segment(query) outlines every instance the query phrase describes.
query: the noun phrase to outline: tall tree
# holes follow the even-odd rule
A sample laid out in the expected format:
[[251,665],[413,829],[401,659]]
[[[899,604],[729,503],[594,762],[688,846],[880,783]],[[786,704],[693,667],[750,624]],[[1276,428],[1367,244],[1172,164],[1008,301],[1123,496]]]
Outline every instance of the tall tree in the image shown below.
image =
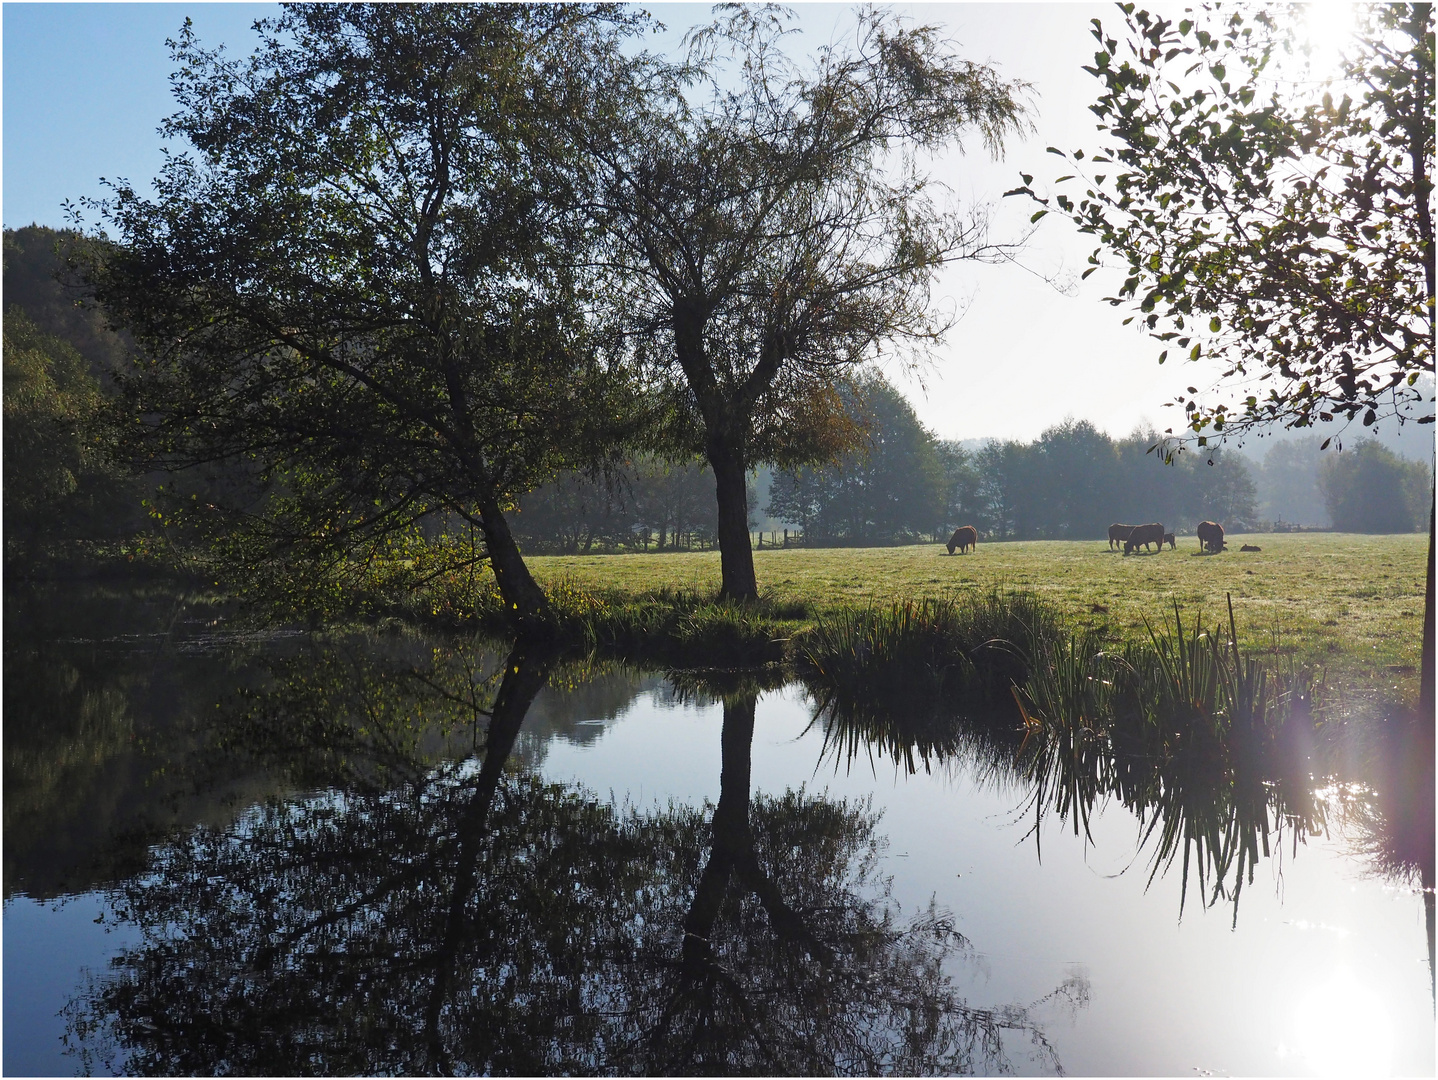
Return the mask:
[[[1300,21],[1241,9],[1168,19],[1122,4],[1124,29],[1114,37],[1095,19],[1098,50],[1089,71],[1103,86],[1093,111],[1111,143],[1085,161],[1083,150],[1065,154],[1072,174],[1055,181],[1052,199],[1034,193],[1030,176],[1012,193],[1027,194],[1062,212],[1100,242],[1090,261],[1097,267],[1104,249],[1118,256],[1128,273],[1111,304],[1136,306],[1143,325],[1169,347],[1222,360],[1225,380],[1248,390],[1241,407],[1179,398],[1199,446],[1213,433],[1239,432],[1272,422],[1300,428],[1341,417],[1371,425],[1394,415],[1432,423],[1432,406],[1416,388],[1421,375],[1434,372],[1435,269],[1433,240],[1434,36],[1431,3],[1354,6],[1357,27],[1332,85],[1302,84],[1285,74],[1282,58],[1299,47],[1287,28]],[[1431,718],[1434,708],[1432,497],[1420,712]],[[1085,187],[1077,202],[1061,190],[1074,181]]]
[[[939,533],[946,536],[956,527],[966,524],[978,524],[976,517],[982,509],[979,497],[981,479],[977,467],[977,455],[965,449],[959,441],[941,439],[934,444],[943,480],[943,492],[939,522]],[[984,530],[989,531],[985,521]]]
[[1044,431],[1034,445],[1034,460],[1043,479],[1041,501],[1050,525],[1049,534],[1057,538],[1074,538],[1106,535],[1107,526],[1112,520],[1109,486],[1117,471],[1117,460],[1112,441],[1089,422],[1069,419]]
[[626,21],[589,7],[444,5],[295,5],[259,25],[264,41],[247,63],[201,47],[188,26],[172,46],[179,68],[171,79],[180,109],[161,129],[196,149],[169,157],[151,200],[123,181],[99,208],[120,243],[98,247],[91,271],[99,300],[140,345],[140,366],[125,382],[135,405],[155,422],[136,427],[144,454],[170,468],[216,461],[246,463],[260,480],[281,483],[285,499],[265,502],[258,518],[234,514],[224,522],[293,546],[309,561],[376,544],[433,513],[457,515],[476,527],[506,605],[521,626],[542,623],[547,603],[521,557],[505,516],[513,498],[587,450],[617,407],[611,375],[589,347],[571,268],[581,236],[568,211],[576,200],[553,116],[578,112],[589,66],[614,62]]
[[945,261],[1002,257],[1005,248],[990,243],[982,210],[963,217],[934,206],[917,152],[951,146],[974,134],[995,154],[1022,123],[1021,84],[1002,80],[992,68],[957,58],[933,27],[907,27],[888,14],[863,12],[852,44],[823,47],[811,71],[801,71],[781,49],[786,27],[772,9],[738,8],[691,38],[691,61],[657,84],[631,119],[590,144],[605,183],[604,207],[612,222],[603,270],[615,278],[610,296],[627,323],[635,353],[672,388],[679,439],[706,456],[715,476],[723,597],[757,596],[746,508],[745,472],[759,461],[783,465],[830,458],[853,442],[832,387],[834,379],[890,342],[925,347],[941,338],[947,322],[929,311],[929,287]]

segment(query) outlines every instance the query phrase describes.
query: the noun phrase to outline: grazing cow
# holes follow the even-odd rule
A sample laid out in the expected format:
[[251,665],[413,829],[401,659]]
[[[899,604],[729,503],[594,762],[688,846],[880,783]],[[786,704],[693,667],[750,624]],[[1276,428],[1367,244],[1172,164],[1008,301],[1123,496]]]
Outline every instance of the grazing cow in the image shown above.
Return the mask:
[[1243,544],[1240,549],[1241,552],[1259,552],[1262,550],[1260,546],[1247,544]]
[[1176,544],[1175,535],[1172,533],[1164,533],[1163,542],[1168,544],[1168,545],[1171,550],[1176,549]]
[[1135,526],[1117,523],[1109,525],[1108,534],[1110,551],[1116,549],[1119,543],[1128,540]]
[[970,546],[976,549],[978,535],[975,527],[966,525],[956,529],[950,538],[947,545],[948,553],[952,555],[956,547],[964,554]]
[[1160,523],[1152,523],[1143,525],[1135,526],[1125,542],[1124,553],[1129,554],[1137,550],[1141,544],[1146,550],[1149,544],[1155,544],[1161,551],[1165,533],[1165,527]]
[[1224,531],[1222,526],[1212,521],[1205,521],[1198,524],[1196,531],[1200,544],[1200,552],[1206,551],[1216,554],[1227,548],[1224,539]]

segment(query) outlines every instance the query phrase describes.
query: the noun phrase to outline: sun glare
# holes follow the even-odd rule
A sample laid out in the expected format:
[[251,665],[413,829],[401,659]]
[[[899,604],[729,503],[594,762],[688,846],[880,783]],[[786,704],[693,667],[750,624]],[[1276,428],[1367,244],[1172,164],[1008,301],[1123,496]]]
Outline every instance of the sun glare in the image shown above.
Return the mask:
[[1311,72],[1316,77],[1323,78],[1338,75],[1340,58],[1355,28],[1355,5],[1344,0],[1314,0],[1301,8],[1303,21],[1301,37],[1310,45],[1308,60]]
[[1312,988],[1299,1002],[1290,1025],[1292,1042],[1279,1046],[1280,1057],[1298,1056],[1316,1075],[1342,1077],[1391,1075],[1393,1060],[1393,1032],[1387,1009],[1382,999],[1367,987],[1355,981],[1351,973],[1340,968],[1327,981]]

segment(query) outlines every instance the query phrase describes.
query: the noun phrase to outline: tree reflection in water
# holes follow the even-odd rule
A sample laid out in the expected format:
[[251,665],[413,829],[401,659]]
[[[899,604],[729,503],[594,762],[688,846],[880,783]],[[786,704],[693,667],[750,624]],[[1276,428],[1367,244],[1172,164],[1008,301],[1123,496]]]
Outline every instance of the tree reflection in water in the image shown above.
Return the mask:
[[[717,808],[643,811],[599,801],[579,789],[545,783],[509,762],[530,704],[556,668],[554,658],[515,651],[497,679],[476,678],[474,665],[443,657],[423,671],[357,669],[344,710],[323,670],[294,668],[268,694],[235,714],[231,745],[282,758],[322,794],[257,807],[232,829],[198,829],[155,851],[149,870],[118,888],[115,917],[138,924],[143,938],[68,1007],[71,1030],[87,1064],[143,1074],[618,1073],[959,1073],[1006,1070],[1012,1053],[1026,1053],[1026,1068],[1059,1071],[1059,1062],[1028,1008],[974,1009],[958,996],[944,967],[967,947],[942,910],[903,918],[877,868],[882,843],[870,808],[796,792],[750,799],[750,755],[757,687],[732,684],[724,690],[722,791]],[[483,755],[435,765],[420,751],[434,722],[446,735],[486,716]],[[1075,978],[1049,996],[1081,1007],[1088,987]]]

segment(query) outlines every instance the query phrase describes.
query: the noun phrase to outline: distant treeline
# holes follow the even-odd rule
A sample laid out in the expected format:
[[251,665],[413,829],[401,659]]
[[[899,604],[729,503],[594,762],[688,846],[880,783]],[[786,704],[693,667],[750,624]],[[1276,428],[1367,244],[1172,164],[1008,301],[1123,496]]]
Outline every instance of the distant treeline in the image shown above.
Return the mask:
[[[1326,525],[1338,531],[1381,533],[1423,531],[1429,508],[1432,479],[1431,465],[1405,458],[1375,439],[1360,439],[1339,453],[1320,451],[1323,436],[1315,435],[1276,443],[1260,459],[1254,454],[1253,466],[1259,489],[1259,516],[1267,521]],[[1422,448],[1426,440],[1420,435],[1404,440]]]
[[[1430,472],[1370,439],[1338,453],[1319,453],[1317,439],[1277,443],[1260,463],[1234,450],[1186,451],[1167,466],[1157,450],[1163,437],[1144,431],[1116,441],[1085,421],[1066,421],[1031,442],[993,441],[977,449],[938,439],[919,422],[909,402],[882,378],[872,374],[843,393],[868,434],[864,447],[828,465],[773,472],[766,500],[755,495],[765,487],[766,469],[750,489],[751,524],[794,528],[808,545],[889,544],[943,539],[960,524],[973,524],[986,539],[1101,539],[1111,522],[1158,522],[1187,533],[1201,520],[1217,520],[1233,531],[1268,529],[1274,520],[1260,517],[1259,488],[1274,493],[1277,505],[1301,509],[1289,522],[1360,532],[1402,532],[1422,529]],[[715,533],[711,477],[707,468],[649,460],[601,475],[566,474],[522,499],[517,529],[532,549],[568,552],[623,548],[654,550],[712,546]]]
[[55,248],[63,234],[33,226],[4,232],[3,321],[5,554],[7,563],[76,541],[109,542],[126,539],[147,526],[143,479],[115,462],[111,453],[116,421],[104,406],[113,393],[112,374],[124,364],[125,345],[93,308],[77,306],[76,298],[54,279],[59,263]]
[[1150,432],[1115,441],[1086,421],[1067,421],[1046,431],[1034,442],[993,441],[976,450],[938,439],[920,424],[908,402],[881,378],[872,377],[855,389],[854,404],[870,427],[869,445],[833,464],[776,473],[768,512],[803,528],[807,542],[886,543],[942,537],[961,524],[974,525],[985,539],[1087,539],[1104,537],[1111,522],[1158,522],[1189,529],[1203,519],[1249,523],[1256,518],[1256,486],[1242,457],[1222,452],[1180,454],[1174,465],[1164,465],[1160,453],[1148,451],[1162,440]]
[[[713,546],[717,537],[717,515],[713,474],[703,462],[672,463],[656,458],[642,458],[604,472],[566,473],[521,498],[512,528],[528,550],[573,553],[621,547],[663,551],[702,549]],[[755,500],[752,480],[749,493],[751,517]]]
[[[1168,467],[1150,450],[1161,438],[1147,431],[1116,441],[1084,421],[1066,421],[1031,442],[994,441],[977,448],[938,439],[920,423],[908,402],[880,376],[871,374],[842,390],[848,409],[867,434],[862,447],[829,464],[784,471],[757,470],[749,485],[751,528],[800,530],[806,544],[885,544],[942,539],[960,524],[974,524],[985,539],[1102,539],[1110,523],[1159,521],[1182,532],[1209,518],[1236,530],[1262,528],[1275,519],[1363,532],[1421,531],[1429,503],[1432,470],[1369,439],[1339,452],[1319,453],[1319,437],[1276,443],[1260,461],[1233,450],[1187,451]],[[78,541],[118,543],[153,529],[142,502],[164,476],[138,476],[109,453],[121,417],[104,405],[113,398],[113,373],[127,364],[125,341],[55,279],[60,232],[34,227],[4,232],[4,507],[7,562]],[[601,550],[674,550],[712,547],[716,540],[715,481],[706,464],[642,456],[602,472],[564,473],[520,499],[513,529],[529,551],[567,553]],[[223,475],[168,477],[173,493],[187,499],[224,482]],[[430,522],[427,532],[444,531],[444,523]]]

